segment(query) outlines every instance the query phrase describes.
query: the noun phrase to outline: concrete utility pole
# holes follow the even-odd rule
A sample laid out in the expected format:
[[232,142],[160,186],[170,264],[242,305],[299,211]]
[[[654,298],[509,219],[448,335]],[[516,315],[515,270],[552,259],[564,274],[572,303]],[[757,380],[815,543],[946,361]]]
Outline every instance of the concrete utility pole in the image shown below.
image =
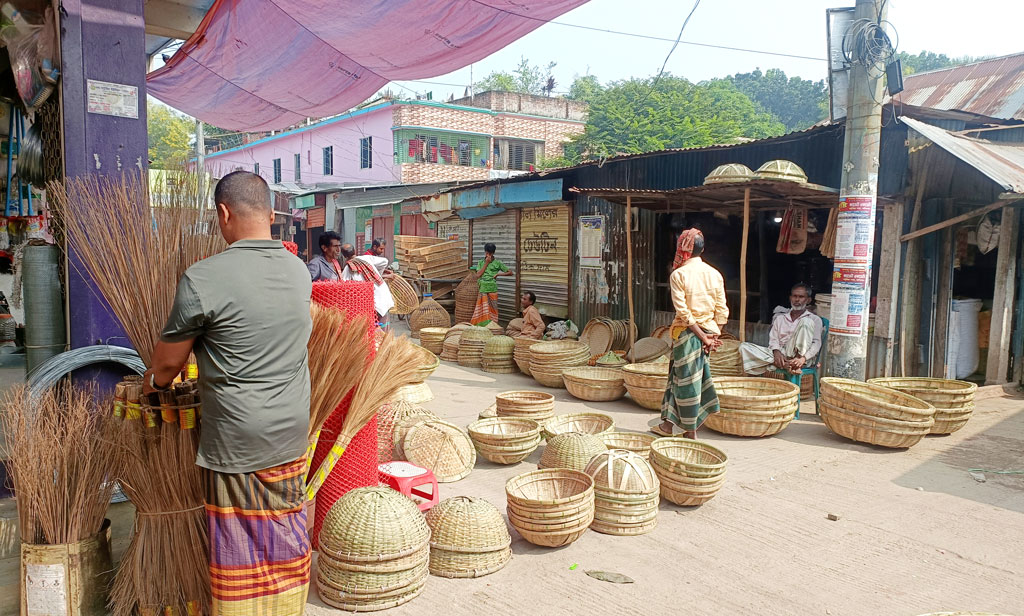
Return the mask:
[[852,44],[857,37],[870,38],[863,19],[877,24],[885,20],[887,0],[857,0],[853,22],[847,35],[850,44],[843,47],[852,49],[840,201],[833,275],[833,300],[831,314],[827,373],[833,376],[865,380],[868,344],[867,335],[870,305],[871,267],[874,249],[874,232],[881,131],[881,104],[883,93],[885,68],[857,55],[857,50],[868,46]]

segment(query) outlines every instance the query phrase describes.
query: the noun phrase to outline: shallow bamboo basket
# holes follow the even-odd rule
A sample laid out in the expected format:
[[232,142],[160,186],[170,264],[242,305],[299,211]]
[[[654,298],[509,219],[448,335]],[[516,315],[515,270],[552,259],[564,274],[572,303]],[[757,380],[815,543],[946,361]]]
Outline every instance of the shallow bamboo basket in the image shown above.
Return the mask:
[[934,422],[935,407],[928,402],[893,389],[854,380],[832,377],[823,377],[820,381],[821,400],[841,409],[865,415],[908,422],[927,422],[930,428]]
[[715,377],[714,383],[719,399],[720,411],[709,415],[705,423],[707,427],[718,432],[739,436],[762,437],[778,433],[792,421],[799,407],[800,388],[791,382],[776,379],[752,377]]
[[667,386],[668,381],[669,363],[642,363],[640,364],[629,364],[622,367],[622,374],[625,385],[629,388],[660,389],[663,393]]
[[422,347],[439,356],[443,351],[443,343],[447,329],[440,327],[426,327],[419,330],[419,335]]
[[661,409],[667,385],[667,382],[665,387],[655,388],[637,387],[626,384],[626,388],[632,400],[642,407],[651,410],[657,410]]
[[554,405],[554,399],[553,395],[543,392],[524,390],[515,390],[500,393],[496,395],[496,405],[499,416],[506,415],[514,415],[525,416],[520,414],[552,412]]
[[529,472],[511,479],[506,485],[506,493],[510,523],[528,542],[547,547],[557,547],[570,544],[584,534],[594,519],[594,487],[592,478],[582,472],[565,469],[550,469]]
[[640,535],[655,528],[660,500],[660,482],[653,468],[644,456],[624,450],[613,450],[595,456],[584,471],[595,480],[595,516],[591,528],[598,532],[616,535]]
[[423,382],[427,380],[439,366],[440,362],[440,358],[431,351],[423,347],[419,347],[422,348],[423,362],[417,369],[417,374],[418,382]]
[[428,384],[424,382],[420,382],[404,386],[400,388],[395,395],[395,400],[400,400],[415,404],[420,404],[432,400],[434,396]]
[[660,480],[660,492],[662,497],[676,505],[685,506],[694,506],[701,505],[712,499],[719,491],[724,482],[724,475],[705,485],[697,485],[683,477],[665,470],[661,466],[654,464],[654,469]]
[[555,416],[546,422],[542,431],[544,437],[549,439],[559,434],[571,432],[576,432],[600,436],[614,429],[614,420],[609,416],[601,413],[585,412],[583,413],[573,413]]
[[476,450],[480,456],[493,463],[506,465],[521,462],[532,454],[541,443],[541,437],[537,436],[532,439],[524,443],[504,445],[499,446],[482,443],[475,443]]
[[626,393],[623,377],[620,369],[589,367],[577,367],[563,370],[562,375],[564,384],[569,393],[579,399],[590,401],[610,401],[622,398]]
[[679,472],[687,477],[698,478],[706,478],[715,477],[725,472],[728,458],[723,451],[705,442],[681,437],[667,437],[656,439],[651,445],[651,462],[673,472]]
[[552,468],[569,469],[582,471],[594,456],[607,450],[603,440],[597,435],[574,432],[553,435],[548,441],[538,464],[538,468],[547,469]]
[[976,384],[958,380],[921,377],[890,377],[870,379],[868,383],[894,389],[913,396],[931,404],[936,408],[935,421],[930,434],[951,434],[964,426],[974,411],[974,399],[977,388]]
[[561,388],[566,387],[561,375],[565,369],[587,365],[590,356],[588,347],[583,343],[575,341],[551,341],[530,346],[530,373],[533,378],[543,385],[554,388]]
[[609,449],[621,449],[634,452],[642,455],[646,458],[649,454],[651,444],[657,437],[651,434],[631,432],[612,431],[602,434],[602,439]]
[[541,443],[540,424],[532,419],[512,417],[497,417],[475,421],[469,425],[468,431],[478,453],[487,460],[500,464],[513,464],[521,461],[530,455]]
[[861,413],[838,406],[822,398],[819,402],[819,411],[825,424],[832,432],[855,441],[891,448],[907,448],[916,444],[930,432],[935,420],[929,417],[927,421],[907,421],[880,417]]

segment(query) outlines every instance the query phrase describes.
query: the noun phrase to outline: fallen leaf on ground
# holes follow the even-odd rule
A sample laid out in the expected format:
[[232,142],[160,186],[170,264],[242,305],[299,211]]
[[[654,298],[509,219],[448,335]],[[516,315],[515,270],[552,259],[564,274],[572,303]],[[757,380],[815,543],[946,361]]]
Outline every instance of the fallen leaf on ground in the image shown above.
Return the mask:
[[627,576],[618,573],[595,570],[589,570],[585,573],[591,577],[603,581],[619,584],[627,584],[634,583],[633,579]]

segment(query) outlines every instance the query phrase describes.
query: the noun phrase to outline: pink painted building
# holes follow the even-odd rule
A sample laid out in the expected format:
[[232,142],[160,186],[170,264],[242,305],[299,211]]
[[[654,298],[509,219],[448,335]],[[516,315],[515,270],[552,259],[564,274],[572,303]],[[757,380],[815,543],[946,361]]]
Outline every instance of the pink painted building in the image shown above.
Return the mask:
[[216,178],[238,169],[256,172],[272,184],[285,184],[317,190],[332,187],[429,183],[488,179],[494,171],[530,171],[542,158],[562,155],[562,143],[583,130],[586,108],[583,103],[561,99],[501,92],[487,92],[447,104],[424,100],[382,102],[317,123],[271,135],[245,145],[206,154],[205,167]]

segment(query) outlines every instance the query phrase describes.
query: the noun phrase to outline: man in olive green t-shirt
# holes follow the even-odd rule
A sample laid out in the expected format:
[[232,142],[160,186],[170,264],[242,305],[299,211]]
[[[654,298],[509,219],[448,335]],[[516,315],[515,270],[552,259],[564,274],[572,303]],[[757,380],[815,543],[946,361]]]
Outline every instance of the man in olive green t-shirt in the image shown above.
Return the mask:
[[[203,468],[210,542],[213,614],[238,613],[286,615],[303,613],[308,587],[311,548],[305,530],[304,454],[308,443],[310,392],[307,345],[312,326],[310,315],[311,280],[305,265],[269,235],[273,214],[267,182],[255,174],[239,171],[227,175],[216,184],[215,199],[221,233],[230,245],[224,252],[191,265],[179,281],[174,303],[144,380],[147,392],[168,388],[192,350],[198,359],[200,396],[203,408],[197,465]],[[250,590],[241,598],[235,587],[244,581]]]

